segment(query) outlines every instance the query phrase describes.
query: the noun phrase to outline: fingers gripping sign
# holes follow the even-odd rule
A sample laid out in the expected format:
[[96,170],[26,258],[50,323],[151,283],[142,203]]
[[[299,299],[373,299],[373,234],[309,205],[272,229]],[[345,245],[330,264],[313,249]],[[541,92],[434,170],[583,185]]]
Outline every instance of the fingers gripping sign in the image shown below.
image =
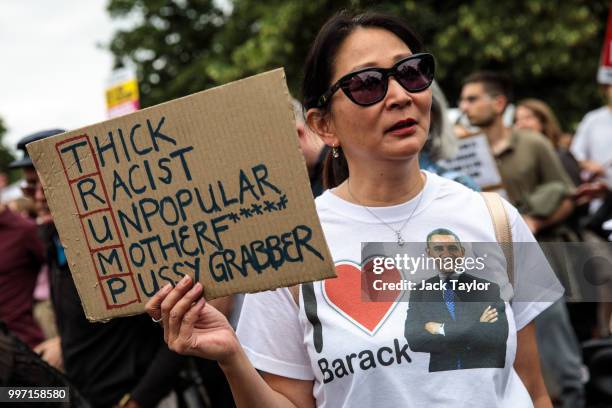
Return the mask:
[[155,323],[161,323],[162,319],[161,308],[161,303],[165,297],[173,287],[170,283],[166,285],[159,291],[149,300],[145,306],[145,309]]
[[[176,286],[175,288],[165,294],[163,294],[157,299],[157,295],[151,299],[151,303],[155,300],[160,303],[161,315],[156,319],[162,318],[161,323],[164,328],[164,339],[167,344],[169,342],[170,324],[172,310],[179,300],[183,298],[192,286],[192,279],[187,274]],[[172,318],[175,322],[179,318],[177,315],[178,311],[175,311]],[[170,348],[172,344],[168,344]]]
[[[171,350],[180,353],[186,353],[195,346],[193,336],[195,319],[192,313],[187,319],[186,313],[195,308],[201,310],[204,305],[202,294],[202,286],[199,282],[192,286],[191,280],[187,280],[186,282],[175,289],[166,299],[169,300],[172,295],[177,292],[183,297],[172,298],[173,304],[169,303],[169,310],[166,314],[168,317],[167,323],[164,327],[166,335],[166,340]],[[162,304],[162,310],[164,310],[164,301]]]
[[164,329],[164,339],[170,349],[180,354],[187,354],[215,360],[221,363],[233,355],[240,348],[235,334],[225,316],[211,305],[202,297],[203,289],[199,282],[194,285],[190,276],[185,276],[174,289],[169,284],[152,297],[146,305],[146,310],[153,320],[160,322]]

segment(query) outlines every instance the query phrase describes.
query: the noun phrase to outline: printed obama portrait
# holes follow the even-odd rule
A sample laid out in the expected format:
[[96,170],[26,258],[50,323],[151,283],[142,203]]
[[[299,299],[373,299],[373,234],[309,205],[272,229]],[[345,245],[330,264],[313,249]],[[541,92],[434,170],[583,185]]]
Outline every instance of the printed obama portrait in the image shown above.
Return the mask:
[[503,368],[505,364],[506,342],[508,335],[508,325],[504,303],[500,296],[500,289],[498,284],[472,275],[453,265],[458,265],[465,255],[465,250],[458,236],[448,229],[439,228],[429,233],[427,237],[427,255],[439,261],[435,263],[438,274],[419,283],[411,292],[405,325],[405,336],[412,351],[430,353],[429,372],[476,368]]

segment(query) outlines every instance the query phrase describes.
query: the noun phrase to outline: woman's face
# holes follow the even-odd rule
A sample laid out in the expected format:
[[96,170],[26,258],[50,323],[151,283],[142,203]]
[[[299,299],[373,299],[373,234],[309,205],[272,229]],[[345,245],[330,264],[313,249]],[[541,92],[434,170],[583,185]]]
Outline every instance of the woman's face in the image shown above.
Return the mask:
[[543,130],[542,124],[532,110],[524,106],[519,105],[516,109],[515,118],[515,122],[514,126],[518,129],[527,129],[536,131],[541,133]]
[[[329,130],[330,138],[325,142],[341,146],[348,160],[354,164],[359,160],[401,160],[415,156],[422,148],[427,138],[429,128],[432,97],[430,88],[417,93],[409,93],[392,76],[389,81],[387,94],[383,100],[371,106],[363,107],[354,103],[340,90],[334,94],[331,103],[331,114],[329,118]],[[398,37],[387,30],[376,28],[356,28],[345,40],[337,52],[333,69],[332,84],[348,73],[366,67],[376,67],[389,68],[397,61],[413,54],[408,46]]]

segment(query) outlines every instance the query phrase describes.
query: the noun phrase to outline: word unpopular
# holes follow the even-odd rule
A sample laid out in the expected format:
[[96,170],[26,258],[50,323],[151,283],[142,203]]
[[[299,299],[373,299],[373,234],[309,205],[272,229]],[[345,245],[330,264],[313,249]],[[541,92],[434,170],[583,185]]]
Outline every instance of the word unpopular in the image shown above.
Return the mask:
[[30,144],[28,150],[39,173],[87,318],[94,321],[141,313],[147,300],[168,283],[175,284],[186,274],[203,283],[205,296],[210,299],[235,293],[261,291],[335,276],[334,268],[315,210],[304,162],[298,146],[293,115],[282,69],[263,74]]

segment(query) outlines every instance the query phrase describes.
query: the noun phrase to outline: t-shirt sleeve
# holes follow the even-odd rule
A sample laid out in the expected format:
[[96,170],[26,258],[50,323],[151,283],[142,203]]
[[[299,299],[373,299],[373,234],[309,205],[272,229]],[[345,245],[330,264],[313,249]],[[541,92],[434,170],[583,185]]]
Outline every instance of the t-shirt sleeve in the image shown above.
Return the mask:
[[304,333],[299,323],[298,316],[299,311],[287,287],[275,290],[246,295],[243,304],[237,330],[237,335],[251,362],[259,370],[290,378],[305,380],[314,380],[314,375],[304,341]]
[[512,229],[514,261],[514,293],[512,307],[517,331],[523,328],[542,312],[549,307],[563,295],[564,290],[537,241],[516,209],[507,202],[505,202]]
[[575,135],[572,139],[572,143],[570,149],[571,152],[578,161],[588,160],[589,156],[588,147],[588,127],[589,127],[587,118],[585,118],[579,125],[576,131]]

